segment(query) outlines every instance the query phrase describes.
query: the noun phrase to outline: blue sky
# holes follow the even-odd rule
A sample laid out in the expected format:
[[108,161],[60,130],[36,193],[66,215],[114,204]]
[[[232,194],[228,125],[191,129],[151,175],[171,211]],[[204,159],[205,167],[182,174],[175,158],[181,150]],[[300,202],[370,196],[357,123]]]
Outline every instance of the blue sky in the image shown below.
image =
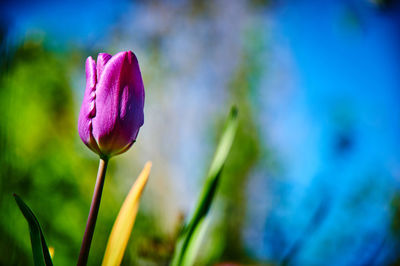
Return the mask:
[[[272,43],[275,49],[286,56],[286,64],[273,73],[286,72],[292,79],[260,90],[273,90],[272,97],[282,88],[288,91],[275,107],[266,108],[261,116],[266,118],[264,135],[270,135],[269,140],[286,168],[283,180],[266,180],[264,175],[256,172],[249,194],[262,193],[266,190],[275,195],[267,222],[262,222],[265,231],[256,245],[253,238],[256,234],[250,230],[249,245],[255,246],[256,253],[264,258],[285,256],[276,252],[276,245],[285,245],[289,251],[300,240],[304,247],[292,260],[303,265],[321,265],[327,261],[332,265],[362,265],[370,263],[370,255],[381,248],[388,253],[380,257],[376,256],[376,263],[384,263],[387,254],[398,251],[398,243],[390,240],[390,225],[392,217],[390,203],[399,186],[400,81],[399,69],[399,8],[382,12],[369,1],[293,1],[288,4],[280,4],[272,11],[273,29]],[[325,213],[321,223],[314,226],[313,237],[309,239],[304,234],[321,206]],[[270,64],[279,66],[280,56],[275,56]],[[259,204],[260,199],[255,197],[254,204]],[[262,207],[254,207],[259,212]]]
[[96,1],[79,1],[75,0],[69,1],[55,1],[39,0],[37,1],[9,1],[3,4],[0,12],[3,18],[8,24],[9,33],[16,39],[24,38],[28,34],[45,34],[49,39],[51,44],[57,47],[73,44],[87,48],[91,48],[96,43],[108,37],[113,25],[119,20],[121,15],[129,8],[133,7],[130,2],[125,0],[119,1],[106,0]]

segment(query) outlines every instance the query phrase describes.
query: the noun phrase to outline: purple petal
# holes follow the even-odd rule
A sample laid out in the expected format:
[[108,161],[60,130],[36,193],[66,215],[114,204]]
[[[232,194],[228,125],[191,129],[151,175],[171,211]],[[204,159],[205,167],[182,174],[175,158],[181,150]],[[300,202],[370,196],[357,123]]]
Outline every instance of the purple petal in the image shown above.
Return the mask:
[[97,80],[100,80],[101,73],[102,73],[105,66],[107,62],[111,59],[112,55],[105,53],[99,53],[97,59]]
[[112,57],[105,66],[98,81],[96,92],[96,107],[97,105],[96,115],[93,119],[93,135],[98,142],[99,147],[102,152],[106,154],[117,154],[132,144],[136,137],[140,128],[143,124],[144,87],[137,59],[135,55],[130,52],[121,52]]
[[92,134],[92,120],[96,113],[96,109],[95,100],[96,96],[95,92],[96,82],[96,67],[95,62],[92,57],[88,57],[86,61],[86,87],[78,121],[78,130],[80,137],[85,144],[92,150],[97,153],[100,153],[98,146]]

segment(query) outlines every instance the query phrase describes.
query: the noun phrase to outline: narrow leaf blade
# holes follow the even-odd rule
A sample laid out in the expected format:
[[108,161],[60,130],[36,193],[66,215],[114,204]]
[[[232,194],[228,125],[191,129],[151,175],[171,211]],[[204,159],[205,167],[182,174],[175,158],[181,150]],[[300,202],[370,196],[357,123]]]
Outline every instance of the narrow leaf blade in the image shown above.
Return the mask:
[[221,138],[218,144],[202,191],[199,198],[194,212],[189,222],[182,232],[182,233],[178,240],[172,261],[172,265],[177,266],[183,265],[185,266],[190,265],[186,262],[193,262],[195,258],[184,257],[187,256],[196,256],[197,252],[191,252],[187,253],[187,250],[198,250],[195,248],[191,249],[190,245],[200,245],[194,241],[190,241],[195,232],[196,228],[207,214],[210,208],[215,195],[221,174],[230,150],[234,140],[238,125],[238,121],[237,117],[238,111],[236,107],[232,107],[229,115]]
[[139,201],[143,190],[147,182],[150,173],[151,167],[151,162],[147,162],[144,168],[140,174],[138,178],[132,187],[122,206],[113,226],[107,245],[105,253],[102,264],[104,266],[111,266],[120,265],[127,245],[130,237],[133,226],[135,221],[139,206]]
[[199,222],[194,231],[190,240],[189,241],[185,254],[183,258],[182,265],[194,265],[195,260],[199,250],[200,250],[202,242],[204,238],[211,220],[209,216],[207,216],[202,219]]
[[30,233],[32,250],[33,253],[34,263],[35,266],[43,266],[41,265],[49,266],[53,266],[52,261],[49,252],[42,230],[38,221],[34,214],[31,210],[23,201],[18,195],[14,194],[15,199],[17,204],[25,218],[28,223]]

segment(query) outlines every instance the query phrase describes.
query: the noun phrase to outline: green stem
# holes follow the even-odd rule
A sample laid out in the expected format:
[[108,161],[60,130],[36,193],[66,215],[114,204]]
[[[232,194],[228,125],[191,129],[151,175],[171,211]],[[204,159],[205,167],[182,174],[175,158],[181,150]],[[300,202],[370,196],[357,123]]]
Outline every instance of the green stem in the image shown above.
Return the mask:
[[83,266],[87,265],[88,257],[96,222],[100,204],[103,187],[105,178],[108,161],[108,158],[100,158],[99,167],[95,187],[91,205],[88,218],[84,235],[78,261],[77,266]]

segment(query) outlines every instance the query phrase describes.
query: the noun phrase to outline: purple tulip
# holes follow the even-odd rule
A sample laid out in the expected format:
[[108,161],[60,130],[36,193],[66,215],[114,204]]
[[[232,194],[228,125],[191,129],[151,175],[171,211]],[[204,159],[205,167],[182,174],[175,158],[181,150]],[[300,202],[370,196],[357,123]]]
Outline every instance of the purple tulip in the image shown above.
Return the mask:
[[97,60],[97,66],[92,57],[88,57],[86,61],[86,87],[82,105],[79,116],[78,127],[79,134],[82,140],[90,149],[98,154],[102,157],[110,157],[125,152],[135,141],[140,128],[144,122],[144,116],[143,112],[144,104],[144,87],[137,59],[133,52],[129,51],[125,52],[121,52],[113,56],[105,53],[99,53]]

